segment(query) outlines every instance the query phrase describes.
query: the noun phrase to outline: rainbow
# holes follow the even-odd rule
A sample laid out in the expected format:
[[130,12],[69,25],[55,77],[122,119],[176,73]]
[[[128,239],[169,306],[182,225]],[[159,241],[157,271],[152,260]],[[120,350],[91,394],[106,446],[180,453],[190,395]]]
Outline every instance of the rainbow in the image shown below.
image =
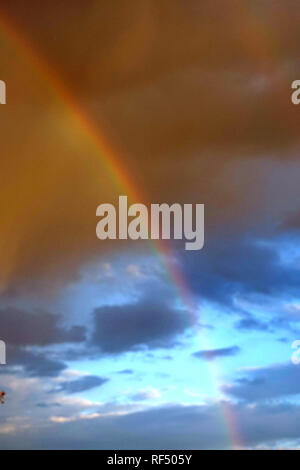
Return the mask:
[[[62,105],[64,110],[74,126],[84,133],[88,143],[97,151],[99,170],[105,171],[116,189],[121,194],[125,192],[131,201],[147,203],[145,197],[132,181],[130,176],[121,163],[121,159],[90,116],[64,84],[56,72],[39,53],[30,41],[1,10],[0,15],[0,31],[10,43],[34,69],[52,93],[55,100]],[[199,307],[188,285],[169,245],[163,240],[148,241],[159,256],[178,295],[180,301],[190,315],[194,326],[198,317]],[[231,405],[225,401],[220,401],[221,417],[229,435],[230,448],[243,449],[242,441]],[[216,390],[220,389],[217,366],[211,362],[209,368]],[[210,346],[208,339],[202,334],[202,342],[204,339],[206,348]]]

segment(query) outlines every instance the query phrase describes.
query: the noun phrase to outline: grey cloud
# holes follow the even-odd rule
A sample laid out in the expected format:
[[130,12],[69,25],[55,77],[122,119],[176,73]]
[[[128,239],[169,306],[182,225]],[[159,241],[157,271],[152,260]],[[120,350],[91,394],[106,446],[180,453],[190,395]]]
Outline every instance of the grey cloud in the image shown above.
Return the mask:
[[252,317],[242,318],[239,322],[236,323],[236,328],[240,330],[251,330],[264,331],[268,331],[270,327],[266,324]]
[[29,351],[22,348],[8,347],[7,359],[9,364],[9,368],[3,368],[3,373],[8,373],[12,371],[12,366],[21,366],[25,374],[30,377],[54,377],[58,376],[61,372],[67,368],[66,364],[59,360],[48,357],[45,353]]
[[299,270],[295,267],[282,264],[278,252],[271,246],[264,245],[254,238],[244,235],[231,237],[224,233],[223,238],[209,237],[204,250],[197,254],[182,253],[182,268],[186,275],[189,283],[196,294],[206,297],[209,301],[218,302],[225,306],[236,309],[233,305],[232,299],[234,294],[249,295],[253,296],[258,295],[277,296],[282,293],[286,296],[297,295],[300,279]]
[[1,336],[7,344],[22,346],[32,345],[39,346],[69,342],[82,342],[85,338],[85,330],[83,327],[75,326],[67,330],[59,326],[61,316],[44,312],[38,312],[34,313],[20,310],[15,308],[7,308],[0,311],[1,325]]
[[47,403],[45,402],[40,402],[36,404],[36,407],[39,408],[46,409],[54,407],[61,407],[62,405],[60,403],[56,402]]
[[[230,395],[248,402],[257,402],[287,397],[290,396],[300,394],[300,367],[291,363],[286,363],[248,371],[242,378],[237,379],[235,383],[224,388],[224,391]],[[292,354],[293,350],[288,351]]]
[[[12,435],[2,435],[0,448],[5,449],[117,449],[123,450],[134,449],[149,449],[153,450],[166,449],[227,449],[238,444],[244,447],[258,444],[269,445],[275,441],[280,442],[284,439],[298,439],[300,431],[300,408],[296,405],[287,405],[279,404],[252,408],[244,405],[233,405],[227,402],[223,402],[218,405],[206,406],[185,406],[177,405],[153,408],[148,410],[121,415],[104,416],[93,419],[82,419],[64,423],[51,423],[46,426],[34,426],[24,431],[20,429]],[[220,406],[226,408],[230,416],[234,416],[235,425],[240,441],[228,441],[228,429],[220,424]]]
[[90,376],[84,376],[75,380],[62,382],[59,386],[51,391],[51,393],[55,393],[64,392],[68,394],[73,394],[83,392],[101,386],[106,383],[109,379],[101,377],[89,375]]
[[224,357],[233,356],[239,353],[241,349],[237,346],[231,346],[233,347],[215,349],[207,350],[203,350],[193,353],[193,356],[199,358],[203,359],[207,361],[210,361],[220,357]]
[[138,303],[121,306],[110,306],[98,308],[94,311],[94,317],[95,327],[91,342],[99,348],[105,353],[115,354],[143,347],[154,348],[165,347],[170,347],[180,334],[184,333],[191,325],[190,317],[183,311],[172,308],[163,302],[151,298],[143,299]]

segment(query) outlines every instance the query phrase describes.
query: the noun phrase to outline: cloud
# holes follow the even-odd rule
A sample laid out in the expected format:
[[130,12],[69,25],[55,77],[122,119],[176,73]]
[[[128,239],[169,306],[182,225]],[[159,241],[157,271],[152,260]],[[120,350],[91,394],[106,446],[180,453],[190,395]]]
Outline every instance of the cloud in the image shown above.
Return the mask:
[[109,379],[101,377],[89,375],[85,376],[79,378],[75,380],[62,382],[59,386],[51,391],[51,393],[57,393],[64,392],[67,394],[71,394],[80,393],[94,388],[99,387],[106,383]]
[[300,394],[300,367],[290,363],[274,365],[258,369],[251,370],[246,373],[234,383],[225,387],[224,386],[224,391],[230,395],[248,402],[257,402],[287,397]]
[[55,407],[61,407],[62,405],[58,402],[44,403],[46,402],[40,402],[36,404],[36,407],[44,409]]
[[136,303],[119,306],[109,306],[98,308],[94,311],[94,329],[92,337],[92,344],[98,347],[103,353],[116,354],[144,347],[151,349],[158,348],[169,348],[179,336],[192,326],[189,315],[184,311],[178,310],[168,305],[162,300],[144,298]]
[[27,376],[32,377],[54,377],[58,376],[61,372],[67,368],[66,364],[61,361],[47,356],[47,353],[35,352],[20,348],[8,348],[8,353],[7,355],[9,363],[9,367],[2,372],[5,373],[11,371],[11,367],[16,366],[21,366]]
[[[33,426],[24,430],[16,429],[13,435],[4,434],[1,438],[1,449],[118,449],[122,450],[131,449],[149,449],[153,450],[166,449],[228,449],[239,445],[245,448],[257,444],[268,446],[275,442],[280,442],[287,439],[298,439],[300,431],[300,408],[296,405],[286,405],[278,404],[266,406],[252,407],[244,405],[233,405],[228,402],[223,402],[210,405],[193,406],[167,405],[134,412],[129,410],[119,413],[117,409],[109,415],[101,415],[100,409],[87,415],[64,415],[56,416],[45,425],[44,420],[41,426]],[[220,425],[220,407],[226,409],[234,419],[236,432],[234,441],[228,441],[228,430]]]
[[240,330],[249,330],[264,331],[268,331],[270,327],[266,324],[252,317],[247,317],[249,318],[244,318],[240,320],[240,321],[236,323],[236,328]]
[[[285,231],[289,234],[298,228],[299,188],[299,109],[290,103],[290,84],[299,73],[299,5],[293,0],[284,3],[254,0],[254,9],[233,0],[224,3],[174,0],[123,2],[88,2],[85,8],[78,2],[44,2],[15,0],[3,7],[12,21],[11,30],[20,31],[21,43],[30,43],[73,96],[75,105],[69,113],[64,98],[61,103],[49,80],[34,69],[39,60],[31,60],[4,31],[0,46],[2,78],[9,84],[9,105],[3,110],[0,173],[5,176],[0,192],[1,271],[0,276],[1,296],[16,300],[16,305],[28,305],[22,300],[34,297],[39,305],[45,297],[51,308],[66,285],[64,301],[68,304],[82,267],[92,260],[102,261],[127,250],[149,252],[148,243],[99,242],[95,235],[95,209],[100,202],[116,202],[121,185],[108,175],[106,156],[114,155],[118,165],[128,169],[137,194],[140,186],[148,202],[203,202],[206,206],[206,245],[200,253],[181,253],[180,243],[173,251],[182,275],[194,296],[225,312],[245,314],[235,326],[240,331],[264,331],[266,323],[244,312],[237,299],[266,299],[273,302],[274,310],[270,315],[269,332],[286,327],[293,316],[274,312],[279,300],[296,301],[299,291],[299,267],[288,263],[275,248],[267,245],[282,220],[287,220]],[[106,275],[93,278],[107,290],[108,306],[94,310],[90,342],[84,343],[85,329],[75,326],[65,330],[60,322],[64,318],[41,311],[35,313],[1,308],[1,337],[9,343],[7,371],[16,368],[14,377],[32,381],[42,378],[47,386],[66,369],[68,361],[143,349],[168,348],[178,343],[190,327],[189,314],[166,303],[166,298],[177,300],[170,292],[161,295],[153,290],[147,271],[137,265],[130,251],[127,271],[118,279],[127,295],[135,298],[141,284],[148,296],[133,304],[111,305],[117,296],[112,286],[117,276],[108,263]],[[226,437],[220,428],[216,408],[174,406],[122,416],[98,417],[99,410],[91,410],[91,418],[87,424],[78,411],[58,417],[63,423],[52,423],[44,417],[42,427],[23,432],[16,426],[15,441],[3,439],[1,446],[74,447],[111,447],[224,447]],[[271,367],[260,372],[246,372],[226,391],[246,403],[232,408],[246,443],[299,435],[299,408],[281,406],[250,408],[248,402],[285,397],[298,390],[296,367]],[[93,134],[102,137],[92,141],[76,120],[77,102],[82,104],[92,123]],[[239,354],[239,347],[197,351],[194,356],[208,360]],[[90,385],[79,380],[61,382],[66,394]],[[124,278],[140,283],[133,293]],[[74,309],[67,318],[69,325],[80,308]],[[92,290],[91,281],[82,297],[87,298]],[[126,380],[126,373],[115,377],[116,381]],[[45,397],[35,397],[35,403],[44,403]],[[27,406],[26,399],[21,408],[21,419]],[[175,371],[177,359],[175,355],[172,366]],[[267,303],[259,302],[261,312]],[[287,211],[296,216],[286,217]]]
[[124,369],[117,372],[120,374],[132,374],[135,372],[131,369]]
[[199,358],[203,359],[207,361],[210,361],[220,357],[224,357],[233,356],[239,353],[241,349],[237,346],[231,346],[233,347],[215,349],[207,350],[203,350],[193,353],[193,356]]
[[[272,5],[272,12],[266,0],[256,5],[267,31],[258,28],[252,9],[238,8],[236,2],[229,0],[223,8],[192,2],[137,2],[126,8],[100,1],[82,21],[82,7],[71,7],[64,2],[54,9],[51,2],[32,2],[30,8],[17,1],[5,6],[11,20],[38,52],[60,76],[91,117],[96,129],[115,144],[120,140],[124,153],[112,148],[126,169],[131,167],[136,185],[144,188],[149,200],[195,200],[209,204],[212,227],[236,217],[245,221],[251,213],[263,210],[259,196],[271,181],[265,168],[264,159],[274,168],[283,155],[285,164],[283,172],[293,158],[299,141],[298,131],[300,114],[289,98],[290,84],[299,71],[297,48],[299,37],[297,8],[292,0],[286,6]],[[117,191],[109,179],[97,147],[74,122],[74,117],[48,88],[30,60],[24,60],[22,52],[4,35],[1,45],[2,68],[6,72],[14,105],[5,109],[3,153],[0,169],[7,182],[1,189],[1,232],[5,247],[2,254],[1,278],[8,292],[49,291],[76,277],[80,266],[105,250],[119,250],[124,244],[99,244],[95,236],[95,209],[100,202],[115,200]],[[268,38],[280,31],[276,61]],[[239,178],[234,172],[242,160],[251,172]],[[11,235],[11,220],[19,220],[18,230]],[[264,204],[273,197],[267,187]],[[114,131],[111,139],[103,121]],[[284,14],[285,20],[284,30],[281,22]],[[56,24],[56,36],[51,32]],[[108,31],[107,24],[114,25]]]
[[85,338],[85,329],[80,326],[74,326],[67,330],[59,326],[61,316],[44,312],[37,312],[33,313],[13,308],[7,308],[0,311],[1,323],[1,336],[7,344],[22,346],[47,346],[45,345],[73,342],[83,342]]
[[153,388],[148,388],[150,389],[146,389],[138,391],[130,396],[131,400],[138,402],[140,401],[151,400],[156,399],[160,397],[160,392],[157,390]]
[[216,238],[212,235],[207,241],[205,250],[191,255],[188,251],[181,254],[181,266],[187,277],[189,284],[195,293],[212,302],[221,304],[237,311],[242,310],[235,306],[233,300],[238,296],[244,297],[267,296],[297,296],[299,281],[299,271],[297,266],[282,262],[279,252],[275,247],[262,242],[265,240],[238,233],[231,236],[225,233],[220,237]]

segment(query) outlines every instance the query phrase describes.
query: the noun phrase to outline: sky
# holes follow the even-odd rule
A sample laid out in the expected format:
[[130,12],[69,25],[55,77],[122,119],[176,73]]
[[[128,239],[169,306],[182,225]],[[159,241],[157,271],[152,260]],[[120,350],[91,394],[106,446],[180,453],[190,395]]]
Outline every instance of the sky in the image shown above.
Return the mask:
[[[7,365],[0,365],[0,390],[5,391],[5,404],[0,405],[0,449],[300,449],[300,365],[292,363],[293,342],[300,339],[300,179],[299,140],[300,108],[291,103],[291,83],[300,78],[299,43],[300,4],[294,0],[207,0],[145,0],[117,1],[3,0],[0,7],[0,78],[7,86],[7,105],[0,105],[1,156],[0,161],[0,337],[7,345]],[[96,236],[96,207],[102,203],[116,204],[120,195],[127,195],[131,203],[205,204],[205,244],[201,251],[186,251],[184,241],[99,240]]]

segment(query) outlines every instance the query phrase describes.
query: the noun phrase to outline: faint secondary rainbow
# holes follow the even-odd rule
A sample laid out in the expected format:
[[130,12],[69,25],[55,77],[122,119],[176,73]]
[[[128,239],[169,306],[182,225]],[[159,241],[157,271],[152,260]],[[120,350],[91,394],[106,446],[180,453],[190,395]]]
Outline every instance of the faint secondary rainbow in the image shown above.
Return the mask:
[[[147,203],[146,199],[132,181],[128,173],[124,168],[111,145],[99,131],[98,127],[86,111],[79,103],[61,80],[59,76],[37,52],[30,42],[28,38],[21,34],[19,29],[0,11],[0,29],[16,48],[23,54],[25,59],[30,62],[54,95],[58,102],[63,105],[73,123],[84,132],[90,143],[95,149],[101,160],[97,160],[100,169],[106,171],[111,181],[120,193],[126,193],[130,200]],[[183,305],[191,316],[193,326],[197,323],[199,308],[178,264],[169,244],[164,240],[150,241],[150,244],[160,256],[171,281],[174,286]],[[231,410],[231,406],[224,402],[220,404],[223,420],[228,432],[232,447],[236,449],[242,448],[241,437],[237,429],[235,417]],[[216,389],[219,389],[217,370],[215,364],[210,364],[210,373],[214,381]],[[210,347],[207,340],[205,346]]]

